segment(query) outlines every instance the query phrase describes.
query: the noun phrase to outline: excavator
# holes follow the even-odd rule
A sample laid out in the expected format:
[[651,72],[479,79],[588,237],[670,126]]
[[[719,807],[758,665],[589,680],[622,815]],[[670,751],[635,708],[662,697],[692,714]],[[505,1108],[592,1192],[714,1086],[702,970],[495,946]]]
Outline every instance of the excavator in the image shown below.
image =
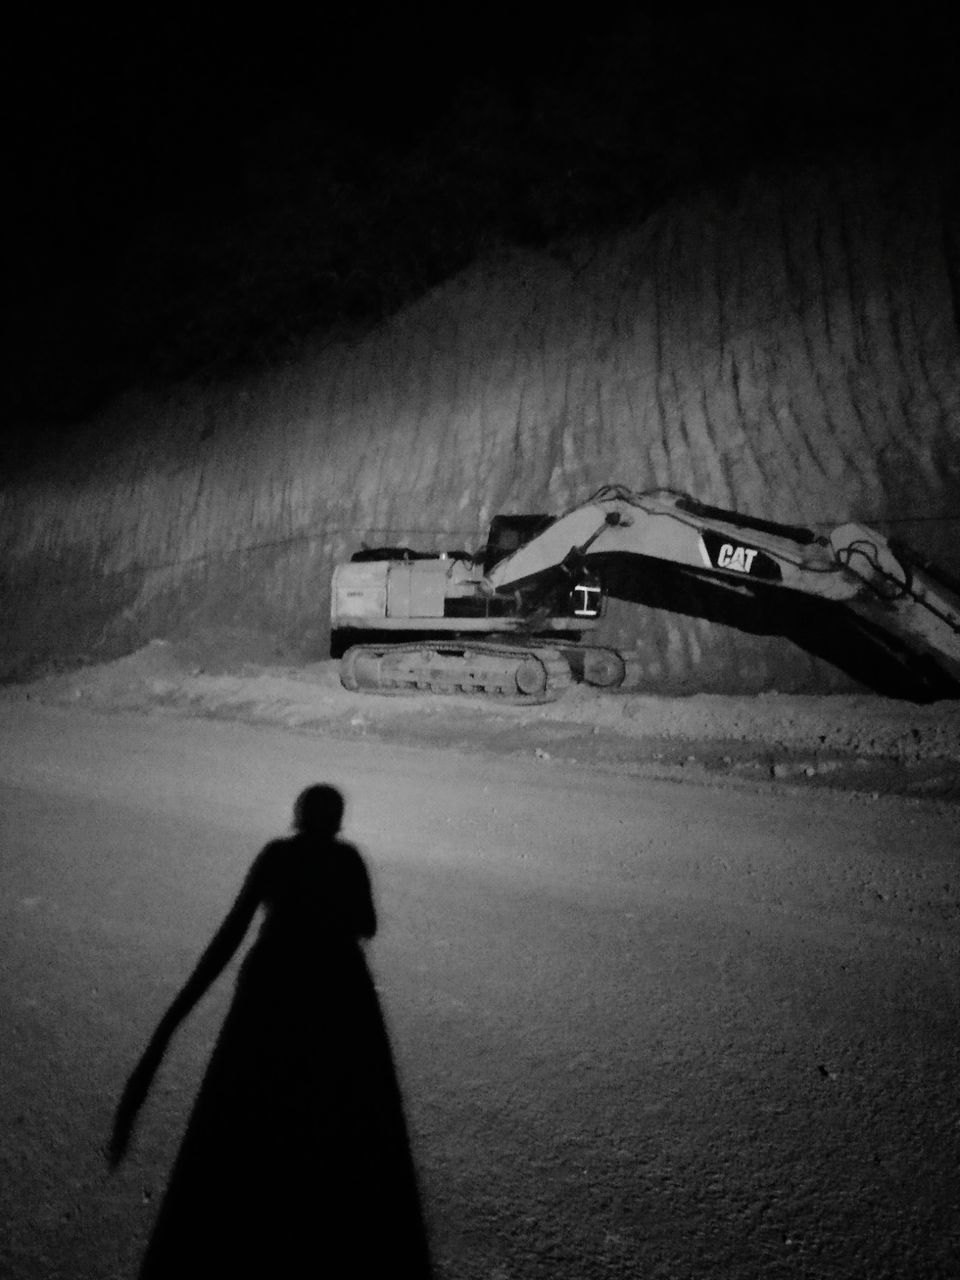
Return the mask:
[[343,686],[351,691],[393,694],[422,692],[467,694],[518,703],[555,700],[574,680],[619,691],[637,687],[643,673],[639,655],[590,642],[610,597],[674,608],[758,631],[784,634],[844,666],[857,678],[865,649],[905,675],[907,695],[918,701],[960,696],[960,584],[903,545],[857,523],[842,524],[826,534],[707,505],[686,494],[664,489],[639,492],[610,484],[561,515],[501,515],[493,518],[487,542],[476,552],[421,553],[406,547],[365,548],[333,570],[330,622]]

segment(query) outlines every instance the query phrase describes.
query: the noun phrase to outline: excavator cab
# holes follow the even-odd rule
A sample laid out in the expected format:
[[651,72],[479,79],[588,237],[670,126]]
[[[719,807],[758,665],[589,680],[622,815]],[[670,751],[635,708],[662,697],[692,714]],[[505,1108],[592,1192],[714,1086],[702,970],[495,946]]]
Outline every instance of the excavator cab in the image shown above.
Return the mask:
[[492,518],[487,541],[477,554],[484,573],[488,573],[496,564],[542,533],[555,521],[555,517],[545,514],[526,514],[510,515],[498,514]]

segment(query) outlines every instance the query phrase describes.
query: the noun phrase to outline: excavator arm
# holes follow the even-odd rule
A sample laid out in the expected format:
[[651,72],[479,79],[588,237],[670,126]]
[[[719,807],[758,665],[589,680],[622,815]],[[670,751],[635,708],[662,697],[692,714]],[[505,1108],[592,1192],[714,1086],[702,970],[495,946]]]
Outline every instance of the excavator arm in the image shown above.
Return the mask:
[[760,599],[772,588],[809,596],[841,606],[896,648],[907,662],[913,658],[934,666],[960,693],[960,591],[924,562],[877,532],[857,524],[843,524],[825,536],[803,527],[760,519],[700,503],[686,494],[663,489],[640,493],[609,485],[560,517],[485,573],[484,589],[492,594],[517,593],[534,601],[542,596],[544,584],[574,579],[612,557],[628,560],[628,576],[666,567]]

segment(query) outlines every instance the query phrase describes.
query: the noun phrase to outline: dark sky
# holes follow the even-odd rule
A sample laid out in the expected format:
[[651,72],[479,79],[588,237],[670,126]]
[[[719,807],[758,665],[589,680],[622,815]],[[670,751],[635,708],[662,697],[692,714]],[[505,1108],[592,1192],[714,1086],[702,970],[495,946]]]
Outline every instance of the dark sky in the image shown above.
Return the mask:
[[265,15],[204,26],[157,17],[91,18],[86,10],[14,32],[3,53],[12,259],[6,273],[5,308],[12,370],[1,391],[3,416],[22,422],[78,419],[126,386],[193,376],[220,376],[288,355],[311,330],[362,328],[501,242],[540,246],[635,221],[677,192],[834,149],[912,144],[938,134],[955,139],[954,37],[947,25],[913,30],[874,14],[869,24],[803,19],[753,26],[731,18],[634,17],[605,25],[506,22],[482,7],[460,9],[457,30],[401,13],[388,21],[375,11],[335,23],[267,27]]

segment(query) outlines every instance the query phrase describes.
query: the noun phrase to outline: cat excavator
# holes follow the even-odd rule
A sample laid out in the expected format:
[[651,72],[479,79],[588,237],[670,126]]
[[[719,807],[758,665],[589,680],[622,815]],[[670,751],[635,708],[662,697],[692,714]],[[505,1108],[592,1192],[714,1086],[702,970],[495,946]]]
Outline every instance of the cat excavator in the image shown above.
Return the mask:
[[[960,586],[908,548],[858,523],[843,524],[825,534],[704,504],[687,494],[663,489],[640,492],[612,484],[561,515],[495,516],[487,542],[476,552],[421,553],[406,547],[365,548],[335,568],[330,596],[334,650],[341,653],[341,682],[349,691],[383,693],[457,693],[522,703],[549,702],[576,680],[616,690],[637,687],[644,670],[641,655],[590,642],[610,596],[644,603],[648,584],[660,583],[651,600],[657,604],[679,581],[707,600],[727,599],[733,607],[714,611],[712,616],[753,618],[752,629],[790,634],[790,625],[770,622],[816,612],[815,632],[828,639],[851,627],[859,643],[906,669],[923,698],[960,696]],[[698,606],[687,611],[711,616]]]

